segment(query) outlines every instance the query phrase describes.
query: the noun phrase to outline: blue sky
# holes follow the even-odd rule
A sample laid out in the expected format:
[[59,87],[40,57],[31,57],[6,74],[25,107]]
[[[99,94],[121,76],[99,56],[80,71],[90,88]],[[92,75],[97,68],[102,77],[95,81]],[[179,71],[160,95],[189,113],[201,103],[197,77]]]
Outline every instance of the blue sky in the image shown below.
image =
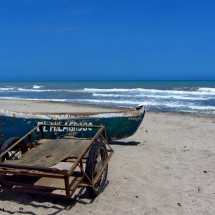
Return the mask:
[[0,81],[37,81],[60,80],[215,80],[215,1],[205,0],[109,0],[0,0]]

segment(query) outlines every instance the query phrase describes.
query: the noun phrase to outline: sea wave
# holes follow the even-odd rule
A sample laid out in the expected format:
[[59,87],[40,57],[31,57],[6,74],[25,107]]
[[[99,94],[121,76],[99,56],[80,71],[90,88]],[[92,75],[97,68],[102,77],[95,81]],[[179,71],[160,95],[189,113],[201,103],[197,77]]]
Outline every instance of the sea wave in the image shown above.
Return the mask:
[[43,98],[28,98],[12,97],[0,97],[0,99],[10,100],[14,100],[27,101],[47,101],[62,102],[70,102],[70,100],[68,99],[59,99]]
[[140,88],[134,89],[126,89],[118,88],[104,89],[100,88],[102,89],[98,88],[84,88],[83,91],[88,92],[94,93],[95,92],[121,92],[134,91],[138,91],[139,89]]
[[16,90],[20,92],[49,92],[71,92],[71,93],[75,92],[84,93],[101,94],[107,94],[107,95],[111,93],[115,95],[124,95],[148,95],[152,94],[163,95],[173,95],[192,96],[215,96],[215,88],[198,88],[194,90],[165,90],[155,89],[135,88],[130,88],[132,89],[126,88],[113,88],[109,89],[101,88],[93,88],[73,89],[53,89],[49,88],[44,90],[44,86],[35,85],[34,84],[32,88],[26,87],[2,87],[1,86],[0,91],[12,91]]
[[202,110],[215,111],[215,106],[203,106],[191,105],[186,107],[188,107],[188,108],[196,110]]
[[168,99],[183,100],[207,100],[215,98],[213,97],[193,97],[189,96],[171,95],[147,94],[130,95],[126,94],[109,94],[93,93],[92,96],[97,97],[104,97],[121,98],[143,98],[141,99],[148,98],[164,99]]
[[78,92],[82,93],[84,91],[82,90],[65,89],[41,89],[25,88],[18,88],[17,91],[22,92],[63,92],[61,93],[65,92],[69,92],[74,93]]
[[198,91],[205,92],[209,92],[215,94],[215,88],[199,88]]
[[0,91],[7,91],[14,90],[14,88],[12,87],[2,87],[4,88],[0,88]]
[[199,112],[208,114],[209,113],[215,114],[215,88],[211,87],[163,87],[155,89],[153,85],[152,89],[139,87],[135,88],[127,88],[127,85],[123,85],[122,88],[112,87],[114,88],[104,88],[110,85],[99,85],[103,88],[90,87],[86,87],[82,85],[74,85],[65,86],[63,82],[59,85],[50,83],[46,84],[34,83],[23,83],[19,84],[0,84],[0,99],[23,100],[48,101],[88,104],[94,104],[106,106],[133,107],[142,104],[147,105],[148,109],[155,110],[159,110],[179,112]]
[[33,85],[33,89],[37,89],[42,88],[45,86]]
[[50,99],[52,98],[46,99],[31,98],[27,98],[7,97],[0,97],[0,99],[17,100],[23,100],[42,101],[48,101],[65,102],[84,103],[93,104],[97,103],[98,104],[117,104],[130,105],[130,107],[133,107],[133,105],[140,105],[140,104],[148,106],[162,106],[174,108],[181,108],[181,107],[193,109],[198,110],[210,110],[215,111],[215,106],[201,106],[195,105],[192,103],[185,104],[181,102],[173,102],[167,103],[163,101],[139,101],[125,100],[119,101],[121,100],[109,100],[99,99],[101,100],[93,99]]
[[131,108],[134,105],[138,105],[142,104],[147,105],[145,101],[144,103],[139,101],[123,100],[122,101],[118,100],[105,100],[99,99],[101,100],[93,99],[76,99],[72,101],[80,103],[101,104],[107,105],[110,104],[121,104],[125,106],[126,105],[130,105]]
[[204,95],[202,94],[209,95],[215,95],[215,88],[199,88],[196,90],[192,91],[174,90],[168,90],[150,89],[140,88],[124,89],[118,88],[108,89],[90,88],[84,88],[83,91],[87,92],[96,93],[100,92],[101,94],[102,92],[105,93],[113,92],[118,93],[122,92],[131,93],[145,93],[162,94],[169,94],[192,95]]
[[19,88],[18,87],[17,91],[26,92],[48,92],[52,90],[45,90],[33,89]]
[[134,97],[132,95],[122,94],[107,94],[97,93],[93,93],[92,96],[97,97],[113,97],[120,98],[118,97],[125,98],[129,98]]

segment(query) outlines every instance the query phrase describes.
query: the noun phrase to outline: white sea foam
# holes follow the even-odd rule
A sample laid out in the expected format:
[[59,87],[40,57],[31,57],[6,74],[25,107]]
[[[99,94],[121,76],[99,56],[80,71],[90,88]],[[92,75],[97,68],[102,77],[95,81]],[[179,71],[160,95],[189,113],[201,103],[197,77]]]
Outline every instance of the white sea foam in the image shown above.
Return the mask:
[[[91,93],[95,96],[101,96],[99,95],[107,96],[112,95],[116,97],[120,97],[122,95],[136,95],[134,96],[141,95],[157,95],[162,96],[166,95],[167,96],[172,95],[170,96],[179,95],[184,97],[203,96],[215,96],[215,88],[200,88],[194,91],[174,90],[168,90],[148,89],[141,88],[123,89],[119,88],[105,89],[94,88],[74,89],[40,89],[44,87],[42,86],[34,85],[32,89],[26,88],[20,88],[16,89],[19,91],[28,92],[28,91],[33,92],[68,92]],[[14,88],[0,88],[0,90],[14,90]]]
[[215,111],[215,106],[203,106],[191,105],[186,107],[188,107],[188,108],[196,110],[202,110]]
[[34,99],[28,98],[23,100],[36,101],[47,101],[60,102],[67,102],[70,100],[66,99]]
[[198,91],[203,92],[207,92],[215,94],[215,88],[199,88]]
[[2,97],[4,96],[0,97],[0,99],[11,100],[20,100],[20,98],[14,97]]
[[85,88],[82,90],[86,92],[97,93],[108,93],[110,92],[121,93],[125,92],[129,94],[138,93],[146,93],[159,94],[163,94],[180,95],[215,95],[215,88],[200,88],[197,90],[193,91],[175,90],[167,90],[149,89],[140,88],[126,89],[117,88],[107,89],[89,88]]
[[117,88],[105,89],[91,88],[84,88],[83,91],[88,92],[94,93],[95,92],[122,92],[131,91],[134,89],[125,89]]
[[14,88],[12,87],[2,87],[4,88],[0,88],[1,91],[7,91],[14,90]]
[[43,88],[45,86],[33,85],[33,88],[36,89]]
[[121,98],[149,98],[166,99],[183,100],[204,100],[213,99],[213,97],[206,97],[202,96],[194,97],[189,96],[175,95],[155,94],[139,94],[135,95],[121,94],[109,94],[93,93],[93,96],[96,97],[104,97]]
[[113,88],[109,89],[103,88],[70,88],[50,88],[34,84],[30,86],[28,85],[24,86],[24,85],[5,86],[1,85],[0,92],[0,98],[5,99],[26,100],[45,101],[68,102],[89,104],[93,104],[123,107],[131,107],[139,105],[141,103],[148,106],[150,110],[151,109],[167,110],[176,111],[203,112],[208,113],[215,112],[215,106],[213,106],[215,103],[215,88],[209,88],[205,87],[197,88],[193,88],[187,87],[183,88],[176,88],[172,90],[151,89],[139,88]]
[[[40,89],[31,89],[23,88],[19,88],[16,90],[23,92],[50,92],[54,90],[48,89],[44,90]],[[55,89],[54,91],[56,91]]]
[[165,99],[180,100],[196,100],[194,101],[201,100],[207,100],[212,98],[214,97],[193,97],[189,96],[173,95],[154,95],[150,94],[152,95],[148,94],[150,95],[138,95],[134,97],[145,98],[150,98]]
[[27,101],[46,101],[61,102],[69,102],[72,100],[66,99],[50,99],[52,98],[46,99],[32,98],[27,98],[13,97],[0,97],[0,99],[10,100],[14,100]]
[[79,102],[83,102],[81,103],[85,102],[90,103],[88,102],[93,103],[100,103],[109,104],[107,103],[114,104],[132,104],[139,105],[140,101],[122,100],[124,101],[114,100],[104,100],[100,99],[102,100],[86,99],[77,99],[74,101]]
[[118,97],[127,98],[125,97],[129,98],[133,97],[133,95],[119,94],[107,94],[97,93],[93,93],[92,96],[97,97]]
[[80,90],[66,89],[41,89],[37,88],[39,89],[35,88],[36,89],[30,88],[31,89],[27,88],[18,88],[17,91],[22,92],[72,92],[70,93],[74,92],[74,93],[78,92],[82,93],[83,91],[84,90]]

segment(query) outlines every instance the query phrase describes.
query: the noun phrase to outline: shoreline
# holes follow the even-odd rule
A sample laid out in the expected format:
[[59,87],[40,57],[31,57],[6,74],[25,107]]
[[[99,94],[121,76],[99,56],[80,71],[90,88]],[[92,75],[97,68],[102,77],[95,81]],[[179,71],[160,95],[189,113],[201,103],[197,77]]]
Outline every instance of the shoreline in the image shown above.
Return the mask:
[[[192,215],[196,215],[213,214],[215,210],[215,182],[214,184],[215,172],[214,166],[215,160],[215,146],[214,141],[215,121],[214,117],[206,116],[199,116],[181,113],[169,113],[148,111],[136,133],[128,138],[113,142],[111,146],[114,150],[114,154],[109,164],[109,171],[107,179],[107,185],[104,191],[94,200],[89,199],[85,192],[81,193],[78,199],[65,201],[64,199],[59,199],[43,196],[18,193],[8,192],[0,192],[0,211],[4,214],[55,214],[64,215],[72,213],[76,215],[83,214],[89,215],[96,214],[102,214],[109,215],[113,214],[122,215],[127,214],[131,215],[142,214],[158,215],[162,214],[169,215],[176,214],[181,215],[185,214]],[[31,103],[33,109],[54,109],[59,111],[60,109],[56,103],[49,103],[27,102],[23,105],[22,103],[6,102],[5,106],[11,109],[18,108],[12,105],[21,105],[20,109],[27,110]],[[83,111],[101,111],[101,107],[94,107],[75,105],[75,109],[79,109],[83,108]],[[71,110],[73,105],[62,105],[62,106]],[[3,105],[1,102],[0,108],[1,110]]]
[[[102,111],[100,112],[116,111],[118,110],[129,109],[124,107],[107,106],[88,104],[80,104],[64,102],[52,101],[30,100],[16,100],[0,99],[0,110],[10,111],[17,112],[22,112],[29,113],[36,112],[34,113],[48,112],[46,113],[55,112],[59,113],[62,112],[73,112],[71,113],[80,112],[95,112]],[[197,117],[214,118],[215,118],[215,115],[211,114],[197,113],[182,112],[166,111],[151,110],[147,110],[147,105],[146,108],[146,112],[153,113],[164,113],[172,115],[180,115]],[[28,106],[28,108],[24,107],[23,106]],[[45,109],[46,111],[43,110]]]
[[64,112],[73,112],[71,113],[80,112],[96,112],[99,110],[105,112],[112,110],[118,110],[123,108],[111,107],[109,107],[85,104],[79,104],[63,102],[49,101],[45,101],[25,100],[14,100],[0,99],[0,110],[3,110],[17,112],[31,113],[33,112],[37,113],[44,112],[50,113],[51,112],[55,112],[59,113]]

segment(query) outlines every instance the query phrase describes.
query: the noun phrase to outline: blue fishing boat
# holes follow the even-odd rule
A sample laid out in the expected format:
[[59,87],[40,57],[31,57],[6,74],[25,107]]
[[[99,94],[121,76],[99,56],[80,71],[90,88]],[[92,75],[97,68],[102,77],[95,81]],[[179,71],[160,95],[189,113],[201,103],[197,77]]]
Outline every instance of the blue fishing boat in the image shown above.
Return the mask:
[[[116,140],[126,138],[132,135],[136,132],[142,121],[144,117],[146,111],[145,106],[140,106],[133,108],[110,112],[90,113],[25,113],[6,111],[0,111],[0,146],[11,137],[21,137],[28,132],[33,128],[39,124],[43,124],[54,125],[52,126],[48,126],[44,128],[44,132],[50,133],[54,136],[56,133],[63,136],[67,135],[76,137],[81,138],[91,138],[95,135],[95,131],[89,126],[105,126],[108,140]],[[68,127],[68,125],[81,126],[79,127]],[[56,127],[56,125],[60,125],[60,127]],[[38,132],[39,135],[39,129]]]

